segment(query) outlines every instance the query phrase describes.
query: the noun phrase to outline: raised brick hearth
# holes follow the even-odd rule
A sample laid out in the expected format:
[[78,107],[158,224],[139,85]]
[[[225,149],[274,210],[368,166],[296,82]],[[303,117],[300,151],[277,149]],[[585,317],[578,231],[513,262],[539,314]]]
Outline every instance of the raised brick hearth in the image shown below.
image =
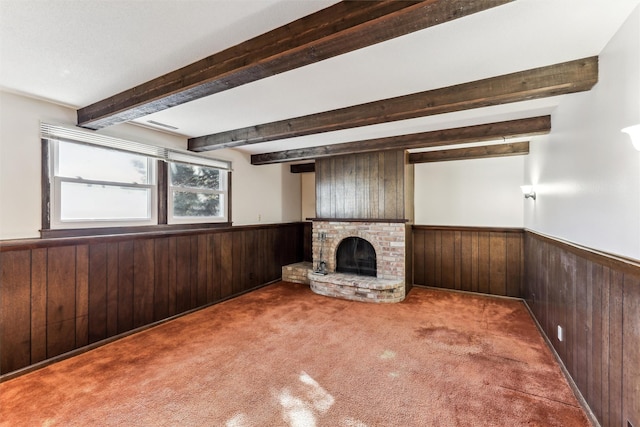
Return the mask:
[[[317,269],[321,261],[325,262],[327,275],[317,275],[310,271],[309,276],[311,289],[318,294],[335,297],[354,300],[380,303],[385,302],[398,302],[403,300],[405,296],[405,262],[406,255],[405,240],[406,234],[404,222],[351,221],[327,220],[314,220],[312,232],[313,269]],[[336,273],[336,253],[339,243],[347,237],[359,237],[368,241],[375,248],[377,263],[377,272],[376,277],[372,277],[341,273]],[[324,235],[324,242],[320,239]]]

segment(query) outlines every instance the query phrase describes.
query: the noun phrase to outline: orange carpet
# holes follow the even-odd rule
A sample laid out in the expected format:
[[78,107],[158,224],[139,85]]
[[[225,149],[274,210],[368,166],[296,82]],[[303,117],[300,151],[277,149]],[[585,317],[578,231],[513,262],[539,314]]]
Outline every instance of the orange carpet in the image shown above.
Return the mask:
[[383,305],[346,301],[314,295],[306,286],[281,282],[180,318],[31,373],[0,384],[0,425],[5,426],[368,426],[586,426],[590,425],[522,302],[414,287],[403,303]]

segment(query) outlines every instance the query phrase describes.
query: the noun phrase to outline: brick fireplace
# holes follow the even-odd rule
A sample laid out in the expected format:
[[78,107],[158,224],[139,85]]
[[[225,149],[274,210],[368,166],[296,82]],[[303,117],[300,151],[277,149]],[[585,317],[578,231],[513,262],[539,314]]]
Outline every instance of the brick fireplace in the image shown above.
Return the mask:
[[[406,221],[389,221],[355,220],[351,221],[315,219],[313,222],[312,237],[313,270],[319,270],[321,262],[325,262],[327,275],[320,275],[309,271],[310,286],[313,291],[323,295],[353,300],[378,303],[401,302],[406,296]],[[376,277],[346,273],[336,273],[337,250],[341,242],[350,237],[358,237],[370,243],[375,249],[376,261]]]
[[[412,286],[411,241],[411,225],[413,218],[413,166],[408,161],[406,150],[388,150],[319,158],[315,160],[316,218],[312,218],[312,264],[288,266],[284,270],[289,280],[301,281],[301,270],[307,269],[306,279],[314,292],[324,295],[354,300],[380,303],[402,301]],[[341,242],[350,238],[362,238],[374,247],[375,255],[375,272],[348,268],[336,273],[336,253]],[[318,270],[322,261],[326,274],[314,274],[312,270]],[[373,257],[367,254],[367,259],[372,263]],[[357,246],[351,250],[359,250]]]

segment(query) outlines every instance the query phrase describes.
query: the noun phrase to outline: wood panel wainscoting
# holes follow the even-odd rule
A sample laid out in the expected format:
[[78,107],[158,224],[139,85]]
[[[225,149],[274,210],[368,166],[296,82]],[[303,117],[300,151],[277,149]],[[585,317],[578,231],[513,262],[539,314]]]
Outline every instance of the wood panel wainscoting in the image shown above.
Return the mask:
[[[599,423],[603,426],[640,426],[640,265],[639,261],[620,258],[594,251],[532,232],[526,230],[524,239],[525,249],[525,284],[523,297]],[[563,341],[558,340],[558,326],[563,328]]]
[[304,223],[294,223],[195,230],[166,233],[157,232],[128,235],[6,241],[0,242],[0,374],[4,380],[17,371],[83,348],[188,311],[230,298],[281,278],[281,266],[304,260]]
[[524,277],[523,228],[462,227],[413,225],[414,284],[435,287],[490,294],[502,296],[520,297]]

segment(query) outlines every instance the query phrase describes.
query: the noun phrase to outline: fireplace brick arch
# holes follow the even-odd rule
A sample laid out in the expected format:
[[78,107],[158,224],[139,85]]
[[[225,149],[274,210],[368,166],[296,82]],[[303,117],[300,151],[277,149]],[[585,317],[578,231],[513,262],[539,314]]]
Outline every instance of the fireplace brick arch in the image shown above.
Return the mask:
[[[405,241],[405,223],[368,222],[313,221],[312,240],[313,262],[314,268],[320,261],[325,261],[328,273],[336,272],[336,254],[338,246],[343,239],[350,237],[358,237],[368,241],[375,248],[377,263],[377,277],[383,279],[405,279],[405,258],[406,254]],[[326,236],[323,243],[320,238],[322,234]],[[320,258],[320,251],[322,247],[322,260]]]

